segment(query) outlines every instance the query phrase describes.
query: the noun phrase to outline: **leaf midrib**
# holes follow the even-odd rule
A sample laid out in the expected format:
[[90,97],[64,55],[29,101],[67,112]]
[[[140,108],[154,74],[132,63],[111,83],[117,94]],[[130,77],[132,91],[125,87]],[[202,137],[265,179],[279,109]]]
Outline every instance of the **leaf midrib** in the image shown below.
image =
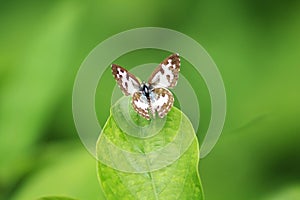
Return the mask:
[[154,195],[156,200],[160,200],[159,199],[155,183],[152,172],[150,169],[150,166],[148,156],[147,154],[143,154],[146,156],[147,165],[149,172],[148,172],[150,176],[152,186]]

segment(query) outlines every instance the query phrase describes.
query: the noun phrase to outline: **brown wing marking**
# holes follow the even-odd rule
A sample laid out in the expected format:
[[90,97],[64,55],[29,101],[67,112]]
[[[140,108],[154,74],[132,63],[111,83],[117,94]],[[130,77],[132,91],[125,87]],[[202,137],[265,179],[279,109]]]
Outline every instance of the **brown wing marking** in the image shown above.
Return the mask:
[[153,86],[157,85],[159,88],[159,86],[167,88],[173,88],[177,84],[180,68],[180,59],[179,54],[172,54],[160,63],[159,65],[154,71],[150,77],[148,81],[148,83],[153,85]]
[[118,85],[122,91],[126,96],[131,95],[135,92],[139,90],[140,84],[140,83],[136,77],[124,68],[118,65],[114,64],[112,64],[111,69],[112,69],[112,73]]

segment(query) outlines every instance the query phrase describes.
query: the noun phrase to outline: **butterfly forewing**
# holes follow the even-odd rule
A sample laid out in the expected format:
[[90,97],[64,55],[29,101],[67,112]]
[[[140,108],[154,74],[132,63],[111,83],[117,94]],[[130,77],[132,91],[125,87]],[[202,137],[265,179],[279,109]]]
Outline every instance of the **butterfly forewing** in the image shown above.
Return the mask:
[[172,55],[166,58],[154,71],[150,77],[148,81],[148,83],[156,87],[158,87],[173,88],[177,84],[179,72],[180,70],[180,61],[179,54],[172,54]]
[[125,69],[118,65],[114,64],[112,64],[112,73],[118,85],[121,89],[123,93],[127,96],[129,95],[133,95],[135,92],[139,91],[140,85],[140,83],[136,77]]
[[162,88],[155,88],[152,92],[152,98],[150,99],[150,103],[151,111],[154,117],[155,117],[155,113],[157,112],[159,117],[162,118],[169,112],[172,107],[174,102],[174,98],[172,94],[168,89]]

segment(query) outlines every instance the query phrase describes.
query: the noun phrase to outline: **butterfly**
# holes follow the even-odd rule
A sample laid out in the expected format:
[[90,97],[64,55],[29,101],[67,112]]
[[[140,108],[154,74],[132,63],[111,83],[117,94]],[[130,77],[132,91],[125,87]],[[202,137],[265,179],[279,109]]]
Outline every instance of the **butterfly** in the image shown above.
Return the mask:
[[122,91],[124,95],[128,96],[131,95],[132,97],[131,103],[135,111],[140,115],[150,121],[150,116],[155,119],[156,112],[161,119],[169,112],[172,107],[174,102],[174,98],[172,94],[168,89],[176,86],[178,79],[180,68],[180,59],[179,54],[172,54],[161,62],[157,68],[153,72],[151,76],[149,77],[148,82],[142,81],[141,83],[138,78],[129,72],[124,68],[118,65],[114,64],[111,65],[113,75],[118,85]]

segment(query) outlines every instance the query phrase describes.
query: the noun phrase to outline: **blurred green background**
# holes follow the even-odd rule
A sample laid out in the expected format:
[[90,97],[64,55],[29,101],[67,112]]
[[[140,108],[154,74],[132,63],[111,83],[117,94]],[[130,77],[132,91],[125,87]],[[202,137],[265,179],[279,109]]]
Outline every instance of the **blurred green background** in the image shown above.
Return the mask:
[[[46,195],[58,195],[69,196],[81,199],[103,199],[96,175],[96,162],[82,145],[75,130],[72,117],[72,88],[76,73],[85,57],[100,42],[114,34],[131,28],[147,26],[156,26],[174,29],[190,36],[202,44],[215,61],[222,75],[226,89],[228,105],[227,117],[223,133],[213,151],[205,158],[200,161],[200,172],[206,199],[211,200],[259,199],[263,200],[300,199],[300,30],[300,2],[296,0],[281,1],[259,0],[198,1],[194,0],[180,1],[122,1],[118,0],[96,1],[63,0],[59,1],[1,1],[0,14],[0,167],[0,199],[27,200]],[[194,77],[191,69],[182,67],[182,72],[199,92],[200,105],[202,110],[199,135],[200,143],[209,122],[210,106],[208,93],[201,78]],[[150,62],[158,62],[170,53],[151,50],[142,50],[124,56],[117,62],[127,67]],[[109,101],[103,97],[112,90],[115,83],[108,70],[99,85],[98,91],[106,89],[106,92],[97,92],[97,109],[100,123],[104,123],[109,113]]]

